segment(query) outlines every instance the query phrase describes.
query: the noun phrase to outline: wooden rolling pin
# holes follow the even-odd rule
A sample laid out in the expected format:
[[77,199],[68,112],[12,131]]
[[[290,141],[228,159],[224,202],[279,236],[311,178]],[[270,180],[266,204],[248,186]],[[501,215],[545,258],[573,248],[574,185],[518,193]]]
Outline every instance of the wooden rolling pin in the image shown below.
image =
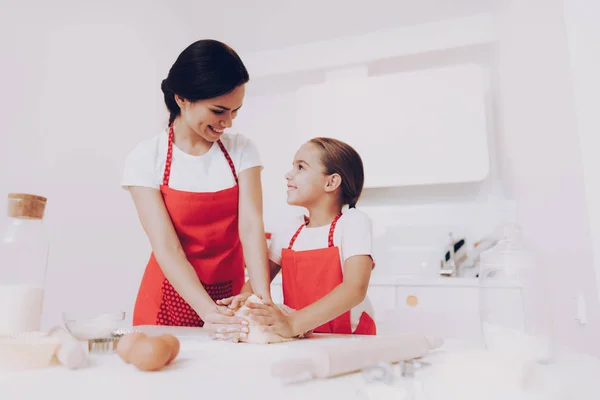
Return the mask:
[[359,371],[365,368],[374,366],[380,363],[393,363],[423,357],[430,351],[439,347],[443,344],[443,339],[416,334],[403,334],[391,336],[354,336],[345,341],[336,341],[328,344],[326,339],[321,339],[323,344],[313,349],[305,356],[291,358],[278,361],[271,366],[271,372],[272,376],[285,379],[293,379],[301,376],[322,379]]

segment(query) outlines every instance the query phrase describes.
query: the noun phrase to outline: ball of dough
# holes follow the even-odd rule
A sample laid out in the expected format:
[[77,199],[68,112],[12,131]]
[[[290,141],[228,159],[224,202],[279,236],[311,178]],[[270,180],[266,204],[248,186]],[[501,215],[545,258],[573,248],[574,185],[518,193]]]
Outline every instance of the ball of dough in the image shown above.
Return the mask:
[[[263,327],[255,322],[248,320],[249,324],[249,330],[247,338],[239,340],[243,342],[257,344],[265,344],[286,342],[298,339],[296,338],[285,338],[275,333],[265,332]],[[250,309],[244,304],[234,312],[236,316],[244,317],[244,313]],[[262,300],[256,295],[253,294],[246,300],[250,302],[262,304]]]

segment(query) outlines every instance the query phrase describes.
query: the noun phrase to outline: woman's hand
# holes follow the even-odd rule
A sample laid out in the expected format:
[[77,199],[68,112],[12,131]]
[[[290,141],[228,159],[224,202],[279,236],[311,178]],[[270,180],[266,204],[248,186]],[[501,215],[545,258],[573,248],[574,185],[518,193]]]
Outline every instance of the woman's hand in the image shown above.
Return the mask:
[[217,305],[214,310],[205,315],[203,319],[204,323],[204,327],[209,333],[209,337],[214,340],[224,340],[237,342],[241,339],[245,339],[249,331],[248,326],[248,321],[244,319],[233,315],[233,311],[222,305]]
[[222,306],[226,306],[232,310],[236,310],[241,307],[252,294],[253,293],[247,292],[246,293],[242,293],[238,295],[218,300],[217,300],[216,304]]

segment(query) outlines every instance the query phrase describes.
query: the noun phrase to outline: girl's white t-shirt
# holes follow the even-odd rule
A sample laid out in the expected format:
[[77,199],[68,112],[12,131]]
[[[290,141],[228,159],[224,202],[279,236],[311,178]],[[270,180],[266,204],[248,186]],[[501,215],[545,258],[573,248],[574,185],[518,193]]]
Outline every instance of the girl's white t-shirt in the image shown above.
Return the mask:
[[[355,208],[345,210],[335,226],[333,242],[339,249],[342,271],[344,263],[348,258],[358,255],[370,255],[373,259],[372,248],[372,224],[368,215]],[[271,237],[271,244],[269,250],[269,259],[275,263],[281,266],[281,254],[283,248],[288,248],[291,239],[298,229],[304,222],[304,216],[299,216],[282,224],[279,229],[275,229]],[[328,237],[331,224],[324,226],[312,228],[304,226],[294,243],[292,249],[296,251],[310,250],[328,247]],[[366,312],[375,320],[371,301],[366,297],[364,301],[351,310],[351,323],[353,332],[358,325],[362,312]]]
[[[172,161],[169,182],[169,187],[176,190],[192,192],[214,192],[235,186],[235,181],[230,167],[219,145],[215,141],[207,153],[197,156],[186,154],[173,143]],[[164,172],[168,147],[168,130],[161,133],[147,140],[141,142],[127,155],[121,185],[125,189],[131,186],[140,186],[158,189],[163,181]],[[238,176],[243,170],[262,165],[258,150],[253,141],[243,135],[226,133],[221,136],[221,141],[231,158]]]

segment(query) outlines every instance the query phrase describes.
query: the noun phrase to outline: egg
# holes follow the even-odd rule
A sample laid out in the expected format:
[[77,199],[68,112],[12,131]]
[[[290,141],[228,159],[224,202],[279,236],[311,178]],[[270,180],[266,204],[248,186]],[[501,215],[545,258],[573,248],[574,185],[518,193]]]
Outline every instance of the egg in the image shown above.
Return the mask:
[[166,342],[169,346],[171,350],[171,354],[167,362],[167,364],[171,363],[177,356],[179,354],[180,348],[180,343],[178,339],[173,335],[169,334],[165,334],[158,337],[160,338],[160,339]]
[[171,356],[172,351],[168,342],[158,337],[150,337],[142,337],[134,342],[128,355],[129,362],[142,371],[155,371],[160,369],[166,365]]
[[129,355],[131,351],[132,345],[136,342],[141,338],[147,337],[145,333],[139,332],[133,332],[133,333],[125,335],[121,337],[117,345],[117,353],[122,360],[126,363],[129,363]]

